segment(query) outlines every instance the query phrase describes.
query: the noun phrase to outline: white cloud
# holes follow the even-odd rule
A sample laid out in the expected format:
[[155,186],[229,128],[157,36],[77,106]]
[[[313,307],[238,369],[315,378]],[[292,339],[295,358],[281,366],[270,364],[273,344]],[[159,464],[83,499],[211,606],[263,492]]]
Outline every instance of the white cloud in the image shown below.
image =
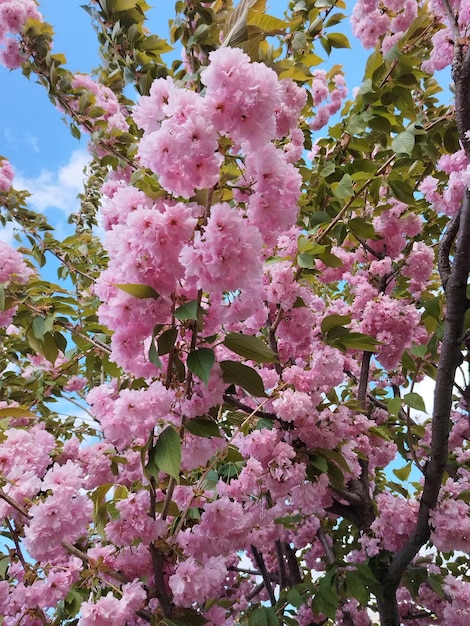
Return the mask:
[[[423,380],[415,384],[413,388],[414,392],[419,394],[423,398],[426,409],[426,413],[412,409],[411,413],[412,417],[416,420],[421,423],[432,416],[434,403],[434,397],[435,381],[426,376]],[[409,388],[403,391],[407,394]]]
[[[426,408],[426,413],[414,410],[411,411],[413,418],[421,422],[426,419],[432,417],[434,405],[434,399],[435,381],[427,376],[423,380],[414,385],[413,391],[419,394],[423,398]],[[463,371],[459,368],[456,373],[455,380],[460,387],[465,388],[467,384]],[[458,395],[457,391],[454,387],[454,393]],[[409,389],[403,391],[406,393]]]
[[43,212],[47,209],[54,208],[61,210],[68,216],[78,209],[78,203],[77,196],[83,189],[84,176],[83,169],[90,159],[89,153],[80,148],[72,153],[67,164],[61,167],[56,171],[44,170],[35,178],[27,178],[20,175],[15,176],[14,184],[16,189],[26,189],[32,194],[27,203],[34,209]]
[[24,150],[25,146],[36,153],[40,153],[39,144],[39,138],[26,131],[21,131],[17,129],[5,128],[3,131],[3,135],[5,139],[6,145],[8,145],[9,150],[18,151]]

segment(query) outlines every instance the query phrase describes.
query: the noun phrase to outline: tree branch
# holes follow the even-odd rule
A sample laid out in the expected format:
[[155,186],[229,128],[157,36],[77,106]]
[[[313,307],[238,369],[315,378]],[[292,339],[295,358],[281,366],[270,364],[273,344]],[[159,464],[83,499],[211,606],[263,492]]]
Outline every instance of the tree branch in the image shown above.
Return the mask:
[[449,278],[451,274],[450,254],[452,246],[459,230],[460,218],[460,210],[448,224],[439,246],[438,253],[438,268],[441,280],[444,290],[445,290]]
[[270,582],[270,576],[266,568],[265,562],[261,552],[253,545],[251,545],[251,549],[256,563],[263,579],[264,588],[265,587],[269,597],[272,606],[276,605],[276,601],[273,589]]
[[436,506],[448,457],[448,442],[453,385],[456,370],[462,360],[460,338],[462,337],[466,309],[466,293],[468,277],[470,270],[470,257],[468,250],[470,243],[470,192],[466,191],[462,205],[459,230],[453,265],[446,286],[447,310],[442,346],[437,371],[432,422],[431,458],[425,469],[425,481],[416,525],[407,542],[393,560],[385,576],[384,580],[389,590],[395,592],[406,568],[420,549],[428,540],[430,536],[429,516],[432,509]]

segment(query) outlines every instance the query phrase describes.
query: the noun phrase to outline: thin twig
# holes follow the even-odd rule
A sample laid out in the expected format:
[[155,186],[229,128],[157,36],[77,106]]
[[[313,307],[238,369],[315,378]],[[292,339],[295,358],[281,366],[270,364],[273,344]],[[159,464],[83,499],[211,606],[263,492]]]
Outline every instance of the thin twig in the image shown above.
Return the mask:
[[336,560],[334,552],[328,541],[326,534],[323,528],[320,527],[317,532],[317,537],[321,544],[325,552],[326,561],[328,566],[332,566]]

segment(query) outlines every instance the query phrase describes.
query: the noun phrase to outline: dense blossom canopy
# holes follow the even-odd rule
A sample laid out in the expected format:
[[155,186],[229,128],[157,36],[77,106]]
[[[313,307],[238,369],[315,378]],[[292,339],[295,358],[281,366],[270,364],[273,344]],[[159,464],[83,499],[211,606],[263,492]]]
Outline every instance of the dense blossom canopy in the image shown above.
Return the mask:
[[[4,625],[76,624],[82,626],[167,625],[260,626],[469,624],[470,586],[466,557],[470,544],[470,483],[468,347],[469,325],[470,165],[470,3],[466,0],[358,0],[351,13],[352,32],[371,52],[360,88],[350,95],[342,68],[327,61],[332,49],[350,46],[339,25],[345,18],[343,0],[289,2],[283,19],[266,14],[263,0],[177,2],[169,39],[183,56],[168,66],[161,58],[172,46],[146,29],[146,0],[93,0],[85,5],[97,32],[103,63],[93,76],[70,73],[35,0],[0,0],[0,61],[8,68],[37,76],[62,114],[70,118],[73,135],[89,137],[90,160],[79,212],[70,219],[75,232],[60,242],[44,218],[27,209],[27,193],[16,190],[13,168],[0,156],[1,219],[16,226],[20,248],[0,243],[0,336],[2,343],[0,506],[4,537],[0,557],[0,613]],[[434,72],[452,65],[455,105],[442,105]],[[433,414],[426,417],[421,382],[435,381]],[[46,272],[50,256],[59,262],[57,285]],[[75,408],[71,419],[63,416],[66,402]]]

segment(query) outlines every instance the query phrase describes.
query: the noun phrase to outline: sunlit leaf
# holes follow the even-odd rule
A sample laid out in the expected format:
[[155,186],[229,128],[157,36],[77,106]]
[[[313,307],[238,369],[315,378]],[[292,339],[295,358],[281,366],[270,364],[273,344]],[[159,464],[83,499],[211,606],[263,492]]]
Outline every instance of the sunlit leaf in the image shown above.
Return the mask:
[[141,299],[152,298],[156,299],[159,298],[159,294],[151,287],[147,285],[137,284],[121,284],[115,283],[114,286],[127,293],[137,298]]

